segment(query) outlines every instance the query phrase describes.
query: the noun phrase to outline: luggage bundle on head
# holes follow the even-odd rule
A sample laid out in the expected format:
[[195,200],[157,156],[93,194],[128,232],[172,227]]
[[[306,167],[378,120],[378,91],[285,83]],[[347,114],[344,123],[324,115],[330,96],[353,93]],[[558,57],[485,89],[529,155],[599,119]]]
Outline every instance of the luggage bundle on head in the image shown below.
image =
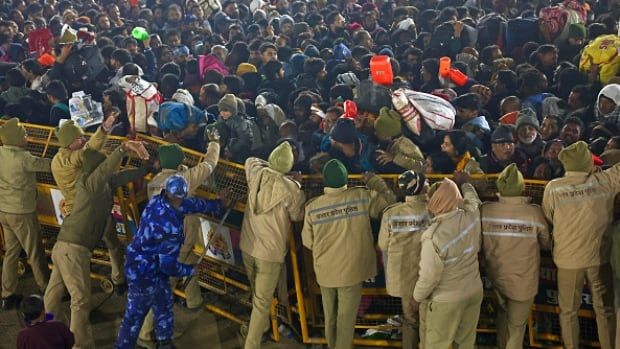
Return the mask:
[[390,90],[386,87],[375,84],[370,80],[363,80],[358,87],[358,91],[355,102],[359,111],[366,111],[379,116],[380,109],[385,106],[387,107],[391,107],[391,95]]
[[105,63],[98,47],[94,45],[87,45],[73,51],[69,56],[64,65],[64,73],[67,79],[72,82],[81,81],[85,83],[89,83],[95,81],[99,77],[100,73],[106,69]]
[[476,28],[478,32],[477,43],[482,47],[493,45],[497,45],[503,48],[505,43],[505,37],[507,22],[505,18],[499,14],[495,13],[490,13],[480,19]]
[[618,54],[620,50],[620,37],[614,34],[610,34],[600,36],[588,44],[583,50],[580,61],[579,66],[580,71],[587,73],[593,65],[598,65],[598,72],[600,81],[605,84],[611,79],[616,76],[620,68],[620,55]]
[[560,44],[568,38],[568,30],[570,25],[578,23],[585,24],[587,15],[584,5],[575,0],[566,0],[561,4],[544,8],[539,12],[539,26],[546,40],[555,44]]
[[126,94],[127,113],[130,124],[130,133],[133,137],[137,132],[142,133],[147,133],[149,126],[158,127],[153,115],[158,111],[160,103],[163,103],[163,98],[154,85],[136,75],[129,75],[123,77],[119,80],[118,84]]
[[528,17],[526,18],[520,17],[508,20],[506,31],[506,51],[510,53],[515,49],[523,46],[526,42],[533,41],[538,41],[539,35],[539,29],[538,18],[534,17]]
[[431,128],[435,130],[449,130],[453,128],[455,121],[456,112],[453,106],[443,98],[433,95],[414,91],[409,89],[402,88],[393,92],[392,97],[392,103],[394,107],[400,114],[408,128],[415,134],[419,136],[423,127],[422,120]]

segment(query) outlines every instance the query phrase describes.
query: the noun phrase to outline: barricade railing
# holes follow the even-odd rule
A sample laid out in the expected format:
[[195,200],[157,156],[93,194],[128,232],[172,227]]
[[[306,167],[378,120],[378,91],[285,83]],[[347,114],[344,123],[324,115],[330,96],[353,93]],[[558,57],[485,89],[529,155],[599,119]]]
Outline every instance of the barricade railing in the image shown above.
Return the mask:
[[[272,307],[273,338],[279,339],[278,326],[279,322],[286,324],[307,344],[325,344],[326,340],[322,334],[323,320],[320,291],[313,275],[310,251],[302,248],[298,238],[300,229],[296,229],[290,240],[290,253],[287,257],[288,282],[284,295],[289,299],[278,299]],[[225,260],[215,253],[203,261],[197,269],[200,286],[218,296],[212,301],[208,300],[206,306],[208,310],[239,323],[246,323],[251,303],[249,283],[240,259],[239,244],[241,214],[234,223],[226,224],[229,234],[227,242],[231,244],[232,260]],[[366,285],[356,327],[359,331],[377,329],[389,333],[385,338],[366,338],[356,337],[355,344],[382,347],[400,347],[400,342],[396,334],[399,325],[386,321],[401,313],[400,299],[389,297],[380,279],[382,271],[373,283]],[[531,347],[549,348],[561,343],[558,321],[557,293],[555,271],[552,261],[547,258],[541,273],[541,286],[529,322],[529,343]],[[248,191],[243,165],[220,160],[213,174],[199,189],[198,196],[211,197],[221,188],[228,188],[234,199],[246,197]],[[136,188],[133,184],[122,189],[118,196],[123,228],[122,237],[125,242],[132,237],[126,234],[138,225],[139,208],[147,198],[144,184]],[[28,150],[37,156],[51,158],[57,153],[59,146],[52,127],[25,124],[29,141]],[[495,307],[489,281],[484,278],[486,291],[479,326],[479,334],[494,332]],[[594,314],[589,304],[585,304],[579,312],[583,345],[597,347]],[[496,200],[495,175],[473,175],[472,182],[476,187],[482,200]],[[45,235],[53,236],[58,229],[55,213],[39,204],[39,217]],[[303,176],[302,187],[308,198],[322,194],[323,186],[320,176]],[[541,203],[546,181],[526,180],[526,189],[524,195],[531,197],[533,203]],[[48,204],[51,199],[49,192],[56,187],[51,174],[38,174],[39,192],[48,196],[44,199]],[[139,139],[143,141],[151,156],[156,156],[159,145],[167,143],[163,139],[140,135]],[[184,148],[185,157],[184,164],[190,167],[204,161],[204,153]],[[97,248],[92,262],[105,265],[107,256],[104,249]],[[104,147],[107,152],[119,145],[124,138],[110,136]],[[133,167],[144,165],[141,160],[129,156],[122,166]],[[391,188],[396,190],[396,175],[381,175]],[[349,185],[363,185],[361,176],[351,175]],[[443,179],[446,175],[427,175],[430,183]],[[245,208],[244,203],[238,202],[234,210],[242,214]],[[183,295],[178,289],[176,294]],[[227,304],[222,298],[229,299]]]

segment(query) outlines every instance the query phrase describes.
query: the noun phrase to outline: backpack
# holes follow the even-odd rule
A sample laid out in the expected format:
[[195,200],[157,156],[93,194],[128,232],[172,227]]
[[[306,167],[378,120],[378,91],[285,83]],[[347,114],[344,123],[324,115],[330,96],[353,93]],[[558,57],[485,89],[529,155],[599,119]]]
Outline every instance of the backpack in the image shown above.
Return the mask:
[[122,88],[126,95],[127,114],[130,122],[129,132],[132,137],[137,133],[147,133],[149,126],[157,127],[154,116],[163,100],[162,96],[154,85],[136,75],[128,75],[122,77],[117,84]]
[[508,20],[506,27],[506,51],[511,52],[516,48],[522,47],[527,41],[538,41],[539,34],[538,19],[535,17],[530,17],[526,18],[516,18]]
[[88,45],[80,48],[70,54],[64,65],[64,74],[68,82],[82,81],[84,83],[97,80],[98,76],[106,69],[103,58],[98,47],[93,45]]
[[505,18],[499,14],[495,13],[491,13],[482,17],[479,21],[477,26],[478,34],[477,42],[481,48],[492,45],[497,45],[501,48],[503,48],[505,43],[505,37],[507,22]]

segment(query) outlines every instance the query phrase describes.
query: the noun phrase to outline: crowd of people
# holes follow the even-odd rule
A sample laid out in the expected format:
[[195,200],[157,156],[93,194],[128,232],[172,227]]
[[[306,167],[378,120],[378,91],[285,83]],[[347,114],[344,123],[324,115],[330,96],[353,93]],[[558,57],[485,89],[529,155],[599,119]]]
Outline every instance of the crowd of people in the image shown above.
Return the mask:
[[[350,348],[362,282],[377,273],[370,218],[382,220],[378,243],[384,252],[388,293],[403,298],[403,338],[405,347],[443,348],[455,342],[459,348],[472,348],[482,295],[477,254],[484,253],[500,303],[498,341],[500,348],[519,348],[537,285],[539,249],[551,247],[557,267],[562,339],[567,349],[579,346],[577,313],[583,279],[590,283],[602,348],[612,348],[615,335],[609,244],[614,195],[618,193],[620,152],[620,3],[616,0],[517,1],[513,0],[341,0],[160,1],[16,0],[0,5],[0,112],[5,120],[1,128],[0,213],[3,235],[2,307],[10,310],[22,301],[17,291],[17,260],[23,247],[43,297],[27,297],[24,320],[29,327],[24,336],[36,337],[35,327],[62,337],[66,347],[91,348],[94,344],[88,318],[90,299],[89,262],[93,248],[102,239],[110,253],[112,280],[119,295],[128,290],[128,305],[119,333],[117,349],[154,343],[161,348],[172,348],[172,299],[168,280],[192,274],[199,223],[193,212],[220,214],[227,200],[210,202],[191,198],[221,159],[245,165],[248,193],[240,246],[253,293],[253,309],[244,347],[258,349],[268,324],[268,313],[287,250],[286,239],[291,221],[304,220],[303,243],[313,254],[317,282],[321,287],[328,343],[331,349]],[[125,251],[114,232],[110,212],[115,188],[150,173],[155,175],[148,188],[150,200],[134,240]],[[53,270],[48,277],[36,211],[36,172],[51,172],[64,197],[62,226],[52,252]],[[25,150],[28,139],[22,123],[52,126],[60,149],[52,160],[34,157]],[[498,174],[499,202],[482,205],[466,174]],[[541,209],[523,198],[523,178],[548,180]],[[323,174],[325,194],[307,202],[300,185],[300,174]],[[167,140],[153,160],[135,135],[146,134]],[[182,146],[206,153],[205,160],[193,168],[184,167]],[[117,172],[117,166],[129,151],[145,160],[145,167]],[[396,203],[396,195],[375,173],[398,174],[403,203]],[[69,324],[73,337],[45,326],[45,310]],[[203,298],[194,279],[186,289],[187,308],[201,308]],[[122,145],[106,156],[100,152],[109,134],[126,137]],[[427,188],[425,174],[456,174],[455,179]],[[346,188],[347,174],[361,174],[368,188]],[[71,318],[63,318],[60,308],[65,289],[71,295]],[[407,96],[411,113],[399,103]],[[432,120],[447,119],[449,127]],[[95,132],[87,141],[84,131]]]

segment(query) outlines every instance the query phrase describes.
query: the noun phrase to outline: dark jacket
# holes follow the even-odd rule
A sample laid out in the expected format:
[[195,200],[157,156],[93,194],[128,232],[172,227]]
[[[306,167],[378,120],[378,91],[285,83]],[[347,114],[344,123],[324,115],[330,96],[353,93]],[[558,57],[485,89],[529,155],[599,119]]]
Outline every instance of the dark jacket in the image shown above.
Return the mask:
[[119,146],[90,174],[82,174],[76,184],[76,191],[75,202],[71,214],[65,218],[58,235],[58,240],[80,245],[93,250],[102,237],[106,226],[106,222],[111,211],[113,203],[114,189],[132,181],[143,177],[147,173],[145,168],[130,169],[115,173],[116,169],[125,155],[125,151]]
[[249,121],[239,114],[238,114],[225,120],[219,117],[216,126],[221,136],[222,154],[223,156],[228,151],[231,155],[230,160],[242,164],[250,155],[251,148],[253,143],[253,135]]
[[511,159],[507,161],[499,161],[491,150],[489,153],[481,157],[480,162],[480,166],[482,170],[485,174],[490,174],[499,173],[506,167],[514,162],[522,173],[527,173],[528,160],[527,155],[520,150],[516,149]]

